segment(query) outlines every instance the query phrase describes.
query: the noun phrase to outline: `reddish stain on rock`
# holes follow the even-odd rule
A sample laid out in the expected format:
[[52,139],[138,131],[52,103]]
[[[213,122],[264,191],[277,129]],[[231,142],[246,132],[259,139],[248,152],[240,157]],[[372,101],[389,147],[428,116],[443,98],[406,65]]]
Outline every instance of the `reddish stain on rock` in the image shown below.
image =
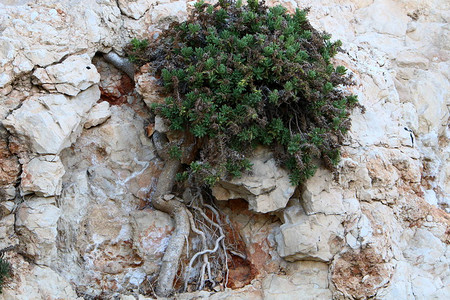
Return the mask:
[[124,95],[130,94],[134,89],[134,82],[127,76],[123,75],[121,78],[121,79],[117,88],[120,93]]
[[127,103],[127,99],[126,95],[122,95],[118,96],[116,94],[108,92],[102,88],[100,87],[101,94],[99,103],[100,102],[105,101],[109,103],[111,105],[121,105],[125,103]]
[[366,299],[375,295],[377,290],[384,285],[388,283],[392,274],[392,270],[385,262],[380,254],[370,247],[360,250],[353,250],[345,253],[335,261],[335,262],[332,274],[332,280],[338,290],[344,293],[345,295],[350,296],[356,299]]
[[17,157],[13,156],[9,150],[6,141],[0,141],[0,186],[12,184],[16,182],[20,172],[20,166]]
[[256,270],[249,261],[238,256],[231,256],[231,259],[229,259],[229,272],[228,287],[234,289],[243,287],[251,282],[255,278],[256,274]]
[[134,88],[134,83],[127,75],[123,75],[120,80],[114,87],[114,92],[108,91],[107,89],[100,87],[101,94],[99,102],[106,101],[112,105],[122,105],[126,103],[129,95],[133,92]]

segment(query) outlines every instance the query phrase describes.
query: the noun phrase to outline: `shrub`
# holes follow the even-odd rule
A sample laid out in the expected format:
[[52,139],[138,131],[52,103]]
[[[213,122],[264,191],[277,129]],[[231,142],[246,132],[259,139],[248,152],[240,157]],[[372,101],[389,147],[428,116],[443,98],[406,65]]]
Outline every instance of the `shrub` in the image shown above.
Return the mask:
[[11,268],[10,264],[5,260],[1,257],[0,258],[0,293],[2,293],[2,288],[5,282],[6,278],[10,276]]
[[[240,177],[243,171],[252,169],[248,158],[255,146],[262,145],[272,148],[279,164],[290,170],[290,178],[293,185],[297,185],[313,175],[320,161],[331,170],[338,164],[340,156],[339,148],[350,125],[350,111],[358,105],[356,96],[346,93],[343,87],[352,83],[343,66],[333,66],[330,60],[339,50],[341,41],[331,41],[331,37],[314,29],[307,19],[307,10],[297,10],[292,15],[282,6],[269,7],[255,0],[249,0],[247,7],[238,2],[222,0],[216,6],[199,1],[187,21],[180,23],[172,23],[156,41],[148,44],[135,41],[128,48],[128,53],[136,64],[142,65],[149,62],[160,85],[164,87],[165,104],[154,106],[154,112],[169,121],[170,130],[184,132],[184,140],[194,141],[196,152],[187,170],[177,177],[182,180],[192,175],[199,175],[206,184],[211,185],[224,176]],[[183,149],[171,148],[170,154],[180,158]]]

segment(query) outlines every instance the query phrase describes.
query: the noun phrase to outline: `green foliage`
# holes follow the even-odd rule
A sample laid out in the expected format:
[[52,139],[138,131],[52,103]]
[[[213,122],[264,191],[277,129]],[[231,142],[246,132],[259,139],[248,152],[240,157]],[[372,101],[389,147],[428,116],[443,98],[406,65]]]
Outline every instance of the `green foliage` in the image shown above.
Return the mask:
[[1,258],[0,259],[0,293],[2,293],[2,289],[3,285],[5,282],[6,278],[10,276],[11,271],[11,267],[9,263],[5,259]]
[[[127,52],[141,59],[135,60],[137,64],[152,63],[154,74],[164,88],[165,104],[155,106],[154,111],[169,121],[171,130],[183,132],[195,141],[197,151],[187,170],[176,178],[182,180],[191,175],[200,176],[210,186],[223,176],[238,177],[251,168],[248,158],[255,146],[265,145],[274,149],[279,162],[290,171],[292,184],[299,184],[313,175],[320,160],[328,168],[333,169],[339,161],[339,148],[350,125],[350,110],[359,105],[355,96],[347,94],[341,87],[352,83],[343,66],[335,67],[329,62],[343,44],[339,41],[332,41],[330,36],[316,31],[307,20],[307,10],[298,9],[291,15],[282,5],[269,8],[257,0],[249,0],[247,6],[227,0],[221,0],[215,6],[198,1],[188,21],[173,24],[153,43],[143,50],[141,42],[132,41]],[[170,156],[180,158],[182,151],[176,147],[170,149]]]
[[182,150],[177,146],[172,146],[169,150],[168,152],[170,157],[176,159],[181,159],[182,154]]

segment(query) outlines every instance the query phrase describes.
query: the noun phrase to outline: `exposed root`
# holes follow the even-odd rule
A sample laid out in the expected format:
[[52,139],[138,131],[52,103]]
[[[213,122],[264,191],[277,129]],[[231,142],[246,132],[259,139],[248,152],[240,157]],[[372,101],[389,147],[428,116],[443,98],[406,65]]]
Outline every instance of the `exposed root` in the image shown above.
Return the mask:
[[[220,222],[220,216],[217,210],[210,205],[204,203],[202,195],[199,191],[192,199],[189,208],[195,212],[195,217],[191,214],[190,219],[192,231],[200,237],[201,241],[201,248],[191,258],[184,274],[184,290],[189,291],[189,286],[194,284],[196,290],[201,290],[205,288],[207,283],[209,283],[209,287],[213,287],[222,281],[223,287],[226,287],[228,274],[228,263],[227,248],[225,245],[225,233]],[[192,272],[196,263],[199,270],[193,277]],[[212,214],[211,218],[205,211],[206,207]],[[225,281],[220,279],[222,277],[223,270],[225,270]],[[202,262],[197,262],[199,257],[203,257]],[[211,248],[208,248],[209,244]]]
[[[168,194],[171,192],[175,182],[175,176],[181,164],[177,159],[169,159],[166,163],[160,176],[158,182],[152,203],[155,208],[169,214],[174,220],[175,226],[175,230],[170,239],[163,258],[155,293],[159,296],[166,297],[171,295],[173,291],[173,284],[178,268],[178,264],[186,241],[190,232],[190,226],[188,212],[187,208],[180,199]],[[157,151],[161,149],[157,146]],[[155,145],[161,145],[159,144],[155,142]]]
[[165,165],[158,181],[152,203],[155,208],[169,214],[175,221],[175,230],[170,239],[163,258],[158,280],[155,291],[158,296],[167,297],[173,293],[174,287],[174,280],[177,275],[179,262],[191,230],[199,237],[200,250],[193,242],[192,249],[194,250],[184,271],[184,291],[199,290],[207,288],[212,288],[219,284],[224,288],[228,286],[228,251],[233,251],[227,248],[225,241],[225,231],[221,222],[221,217],[218,211],[212,205],[205,203],[200,190],[193,194],[188,188],[182,196],[189,201],[189,209],[183,201],[171,194],[175,181],[175,176],[181,165],[179,161],[168,157],[166,149],[168,141],[162,133],[154,132],[153,139],[158,155],[166,161]]

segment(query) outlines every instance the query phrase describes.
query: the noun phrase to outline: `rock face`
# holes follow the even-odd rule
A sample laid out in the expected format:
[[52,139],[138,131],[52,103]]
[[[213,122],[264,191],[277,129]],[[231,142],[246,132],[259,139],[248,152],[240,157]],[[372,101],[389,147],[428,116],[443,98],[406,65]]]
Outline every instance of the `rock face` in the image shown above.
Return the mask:
[[100,75],[97,71],[95,67],[91,62],[91,58],[86,54],[76,56],[70,56],[61,63],[49,66],[45,68],[39,68],[34,71],[33,75],[37,80],[37,84],[41,85],[46,89],[50,91],[54,91],[71,96],[75,96],[81,91],[86,89],[94,84],[98,83],[100,79]]
[[[449,53],[449,1],[385,0],[324,0],[318,1],[270,0],[268,5],[283,4],[292,12],[296,7],[310,7],[309,18],[314,26],[343,41],[343,51],[336,56],[335,63],[345,66],[354,75],[355,85],[352,89],[366,109],[366,114],[354,110],[352,128],[342,150],[342,159],[335,174],[321,169],[296,191],[291,187],[285,170],[278,168],[269,152],[260,150],[253,161],[254,172],[238,180],[222,182],[213,189],[217,206],[234,229],[226,227],[230,245],[229,290],[217,292],[203,291],[176,296],[181,299],[442,299],[450,299],[450,258],[449,254],[450,204]],[[144,66],[133,81],[102,59],[102,54],[112,50],[122,55],[124,45],[133,38],[152,39],[171,21],[184,19],[194,3],[183,1],[124,0],[84,1],[45,1],[11,0],[0,3],[0,247],[17,246],[4,255],[12,265],[13,275],[4,288],[0,299],[151,299],[152,289],[173,224],[167,215],[152,209],[149,204],[163,166],[149,137],[155,129],[164,132],[166,123],[153,119],[146,105],[161,101],[154,78],[145,73],[149,66]]]
[[12,113],[3,121],[3,125],[16,137],[22,142],[29,147],[32,152],[43,154],[58,154],[65,148],[69,146],[74,142],[81,132],[87,113],[100,97],[100,91],[98,86],[94,86],[74,97],[70,98],[60,94],[50,94],[38,95],[24,101],[23,105]]
[[65,172],[64,167],[58,156],[47,155],[33,158],[30,162],[23,166],[21,177],[21,190],[22,194],[28,194],[35,193],[42,196],[55,196],[61,194],[62,184],[62,178]]
[[256,212],[264,213],[271,212],[284,208],[296,189],[290,184],[289,175],[286,171],[277,167],[275,160],[270,152],[266,149],[257,149],[253,158],[251,159],[252,167],[251,175],[243,175],[242,178],[236,179],[229,182],[220,182],[212,188],[212,193],[217,200],[221,200],[236,199],[240,198],[248,201],[250,209]]

